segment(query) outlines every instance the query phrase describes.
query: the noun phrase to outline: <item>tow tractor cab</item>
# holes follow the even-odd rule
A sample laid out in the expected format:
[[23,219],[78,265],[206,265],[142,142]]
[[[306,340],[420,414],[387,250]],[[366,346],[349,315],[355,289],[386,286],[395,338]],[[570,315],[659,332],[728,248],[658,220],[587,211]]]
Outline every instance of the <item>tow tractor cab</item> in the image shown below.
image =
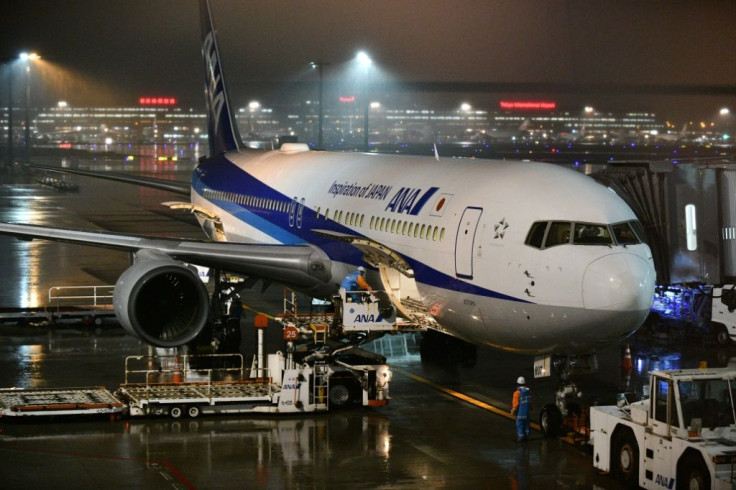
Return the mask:
[[592,407],[590,411],[590,435],[594,450],[594,467],[609,473],[631,486],[649,488],[732,489],[736,483],[736,415],[734,411],[734,383],[736,371],[728,368],[656,371],[651,374],[649,399],[629,404],[623,400],[616,406]]

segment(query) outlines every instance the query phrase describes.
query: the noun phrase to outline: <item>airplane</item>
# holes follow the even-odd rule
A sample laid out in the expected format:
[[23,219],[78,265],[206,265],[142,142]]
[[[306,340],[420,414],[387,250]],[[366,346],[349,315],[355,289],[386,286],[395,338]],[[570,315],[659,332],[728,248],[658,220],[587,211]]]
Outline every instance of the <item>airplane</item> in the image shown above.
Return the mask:
[[531,122],[527,117],[518,127],[509,129],[509,128],[496,127],[483,134],[483,138],[489,141],[518,141],[523,139],[528,136]]
[[583,124],[579,131],[573,130],[569,132],[563,132],[557,133],[554,137],[554,139],[561,142],[572,143],[577,142],[585,138],[586,134],[586,124]]
[[194,214],[208,238],[201,240],[137,236],[36,226],[31,224],[0,223],[0,233],[27,239],[46,239],[123,250],[134,253],[134,261],[115,284],[113,303],[119,322],[130,333],[157,347],[176,347],[195,339],[214,314],[210,295],[191,265],[202,266],[284,285],[318,298],[331,298],[343,277],[361,265],[369,268],[369,283],[381,283],[400,313],[409,297],[436,321],[440,331],[472,343],[533,355],[581,355],[629,336],[642,324],[651,307],[655,280],[653,257],[635,213],[610,189],[577,171],[546,163],[481,160],[316,151],[301,143],[287,143],[275,151],[254,151],[243,148],[228,94],[209,1],[199,0],[208,120],[209,156],[201,158],[188,184],[98,173],[93,175],[164,189],[190,198],[165,204]]

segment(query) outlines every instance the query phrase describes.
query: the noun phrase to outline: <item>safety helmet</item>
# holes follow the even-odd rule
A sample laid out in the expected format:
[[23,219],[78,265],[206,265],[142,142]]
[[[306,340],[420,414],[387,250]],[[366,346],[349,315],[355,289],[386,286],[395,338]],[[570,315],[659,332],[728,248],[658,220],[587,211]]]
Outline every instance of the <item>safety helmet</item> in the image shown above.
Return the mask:
[[359,266],[357,270],[360,272],[365,272],[366,270],[363,266]]
[[525,378],[523,376],[519,376],[521,377],[518,377],[517,382],[518,385],[525,385]]

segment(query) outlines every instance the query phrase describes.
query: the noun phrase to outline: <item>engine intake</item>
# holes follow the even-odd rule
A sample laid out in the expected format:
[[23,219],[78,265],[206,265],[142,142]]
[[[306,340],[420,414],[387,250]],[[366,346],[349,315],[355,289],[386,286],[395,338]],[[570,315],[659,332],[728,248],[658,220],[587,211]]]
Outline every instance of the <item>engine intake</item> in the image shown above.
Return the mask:
[[182,345],[194,339],[206,325],[209,315],[209,295],[199,276],[183,264],[160,252],[149,250],[145,250],[137,253],[135,263],[121,275],[116,284],[113,296],[113,302],[116,316],[126,331],[155,346],[164,347],[174,347]]

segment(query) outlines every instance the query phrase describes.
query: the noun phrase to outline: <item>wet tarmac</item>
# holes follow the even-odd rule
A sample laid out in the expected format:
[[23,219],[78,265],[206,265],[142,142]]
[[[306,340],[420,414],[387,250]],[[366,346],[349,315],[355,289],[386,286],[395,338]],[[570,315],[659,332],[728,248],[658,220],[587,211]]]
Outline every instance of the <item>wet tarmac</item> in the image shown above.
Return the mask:
[[[525,444],[516,443],[514,421],[482,407],[487,404],[508,412],[517,375],[533,379],[532,359],[480,347],[475,368],[423,364],[418,354],[418,334],[386,336],[369,347],[385,355],[394,370],[389,406],[378,408],[359,408],[317,415],[291,416],[209,416],[194,420],[144,419],[16,423],[0,422],[0,471],[2,488],[305,488],[587,488],[608,489],[623,488],[616,481],[595,471],[588,449],[536,434]],[[172,198],[167,193],[79,177],[73,178],[80,191],[68,194],[38,185],[30,176],[4,176],[0,182],[0,220],[49,225],[196,238],[202,236],[191,216],[168,210],[159,203]],[[148,347],[108,321],[100,329],[71,324],[61,327],[0,325],[0,387],[59,387],[103,385],[113,389],[123,381],[124,357],[148,353]],[[0,270],[4,278],[0,296],[0,307],[44,305],[50,286],[112,284],[128,264],[128,255],[100,249],[44,242],[24,242],[0,236]],[[702,359],[714,365],[727,365],[734,352],[690,341],[684,348],[642,337],[631,339],[635,370],[623,377],[620,367],[622,346],[612,346],[599,354],[599,374],[576,379],[585,395],[581,403],[613,404],[618,389],[642,392],[648,370],[659,368],[695,367]],[[127,171],[186,180],[194,163],[131,164],[117,161],[87,163],[103,170]],[[256,310],[277,313],[282,306],[282,289],[273,285],[262,295],[259,285],[242,299]],[[533,380],[537,416],[541,404],[552,400],[553,379]],[[247,359],[255,350],[251,313],[244,318],[241,350]],[[279,349],[281,333],[273,323],[267,331],[267,345]],[[452,395],[457,392],[480,402],[480,406]]]

